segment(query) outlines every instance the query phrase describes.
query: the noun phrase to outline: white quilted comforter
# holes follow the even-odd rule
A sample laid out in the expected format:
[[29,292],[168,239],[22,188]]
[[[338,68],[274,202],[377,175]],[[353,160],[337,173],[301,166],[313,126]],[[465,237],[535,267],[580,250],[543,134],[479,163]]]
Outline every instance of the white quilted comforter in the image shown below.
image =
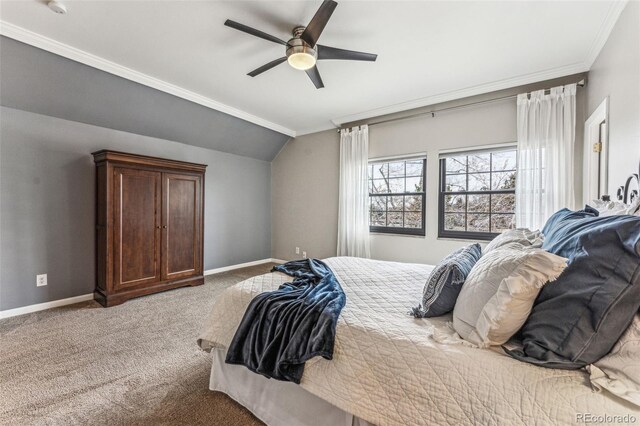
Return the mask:
[[[331,258],[325,260],[334,272],[346,293],[347,301],[338,322],[333,361],[317,357],[308,362],[300,385],[308,391],[344,410],[377,425],[493,424],[524,425],[571,424],[580,423],[580,415],[632,415],[640,419],[638,408],[608,394],[593,392],[586,372],[546,369],[517,361],[505,355],[498,349],[488,350],[467,346],[451,330],[448,316],[432,319],[415,319],[408,315],[409,309],[420,301],[423,285],[433,266],[367,260],[354,258]],[[291,278],[281,273],[271,273],[249,279],[226,290],[215,304],[199,339],[202,349],[227,348],[250,301],[257,293],[276,289]]]

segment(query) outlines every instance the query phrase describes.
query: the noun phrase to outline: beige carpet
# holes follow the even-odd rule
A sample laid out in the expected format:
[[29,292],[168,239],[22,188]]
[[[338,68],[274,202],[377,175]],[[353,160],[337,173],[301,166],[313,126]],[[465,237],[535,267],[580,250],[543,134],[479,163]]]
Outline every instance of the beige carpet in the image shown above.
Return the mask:
[[204,424],[213,425],[261,425],[253,415],[225,395],[208,390],[211,355],[200,350],[196,343],[196,338],[216,296],[224,289],[249,277],[267,272],[273,265],[266,264],[207,277],[205,286],[183,288],[131,300],[119,306],[105,309],[93,301],[7,319],[0,321],[0,424],[21,425],[33,424],[150,425]]

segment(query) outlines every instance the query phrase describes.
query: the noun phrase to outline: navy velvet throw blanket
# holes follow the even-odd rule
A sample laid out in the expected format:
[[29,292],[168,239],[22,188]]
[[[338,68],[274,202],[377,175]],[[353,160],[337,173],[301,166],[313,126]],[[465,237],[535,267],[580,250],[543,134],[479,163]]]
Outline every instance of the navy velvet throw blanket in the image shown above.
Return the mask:
[[275,267],[271,270],[281,272],[294,277],[293,282],[282,284],[277,291],[261,293],[251,301],[228,349],[226,363],[244,365],[252,371],[274,379],[299,383],[303,374],[305,361],[319,355],[331,361],[333,353],[337,320],[346,300],[345,294],[330,268],[322,261],[315,259],[292,261]]

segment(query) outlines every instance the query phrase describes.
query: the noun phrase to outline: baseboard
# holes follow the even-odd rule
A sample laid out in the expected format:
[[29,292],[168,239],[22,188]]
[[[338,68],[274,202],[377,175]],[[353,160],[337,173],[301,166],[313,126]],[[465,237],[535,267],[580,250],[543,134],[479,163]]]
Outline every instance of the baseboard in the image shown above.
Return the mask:
[[93,300],[94,296],[93,293],[63,299],[47,302],[1,311],[0,312],[0,319],[2,319],[45,310],[58,307],[69,305],[86,301]]
[[279,263],[281,264],[287,262],[279,259],[270,258],[266,258],[268,259],[263,259],[255,261],[232,265],[227,266],[208,270],[204,271],[204,276],[215,274],[248,267],[255,266],[267,263]]
[[[92,300],[94,299],[94,293],[83,295],[42,303],[1,311],[0,312],[0,319],[12,317],[44,310]],[[204,272],[204,275],[210,275],[237,269],[268,263],[287,263],[284,260],[272,258],[268,258],[260,260],[239,264],[208,270]]]

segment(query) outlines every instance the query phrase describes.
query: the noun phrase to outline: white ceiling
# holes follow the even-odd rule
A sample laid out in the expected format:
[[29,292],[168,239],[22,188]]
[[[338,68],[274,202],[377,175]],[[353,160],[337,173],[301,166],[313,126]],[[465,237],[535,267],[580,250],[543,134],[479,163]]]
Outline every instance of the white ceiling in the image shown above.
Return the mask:
[[625,3],[608,1],[508,1],[500,2],[340,1],[319,42],[325,45],[379,54],[377,62],[321,61],[318,66],[326,87],[317,91],[304,72],[294,70],[285,63],[255,78],[247,77],[246,73],[284,54],[284,47],[222,26],[227,18],[249,25],[286,40],[291,29],[310,20],[321,1],[224,1],[208,2],[172,1],[66,1],[67,15],[56,15],[40,0],[1,1],[2,34],[220,110],[291,135],[326,129],[345,122],[588,70],[609,34]]

